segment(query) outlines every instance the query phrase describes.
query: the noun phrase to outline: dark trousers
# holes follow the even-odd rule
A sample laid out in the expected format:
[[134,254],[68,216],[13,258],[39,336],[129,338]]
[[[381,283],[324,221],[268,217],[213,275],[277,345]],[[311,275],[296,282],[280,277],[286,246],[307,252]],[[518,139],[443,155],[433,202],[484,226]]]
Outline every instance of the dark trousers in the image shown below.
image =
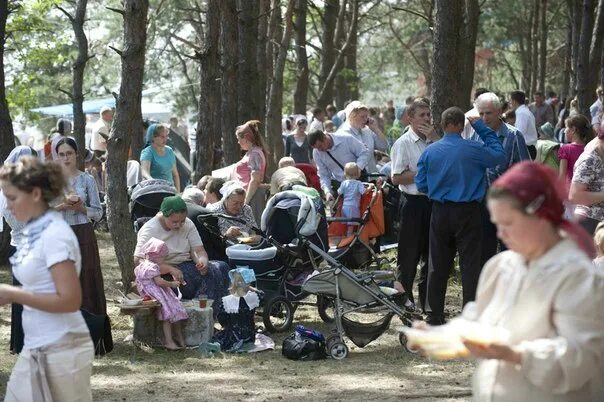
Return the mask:
[[497,253],[499,242],[497,236],[497,230],[495,225],[491,222],[490,218],[490,214],[485,204],[481,205],[482,225],[482,243],[481,266],[484,266],[487,261]]
[[592,218],[586,217],[580,217],[578,222],[580,226],[584,228],[592,237],[595,233],[596,227],[601,222],[597,220]]
[[403,194],[404,198],[401,209],[398,242],[398,253],[397,257],[398,267],[398,279],[403,286],[410,300],[415,301],[412,292],[414,280],[417,272],[417,267],[421,259],[420,277],[418,283],[419,302],[423,311],[425,307],[428,265],[429,235],[430,220],[432,204],[428,197],[420,195]]
[[[24,343],[24,334],[22,324],[22,317],[23,307],[21,304],[17,304],[13,303],[11,306],[11,326],[10,347],[10,351],[16,354],[20,353],[23,347]],[[12,281],[13,286],[21,286],[18,280],[13,276]],[[9,253],[9,257],[13,255],[16,251],[15,247],[11,245]]]
[[535,145],[527,145],[527,147],[529,154],[531,158],[531,160],[535,160],[537,155],[537,150]]
[[430,226],[429,259],[429,266],[426,310],[428,314],[428,323],[433,324],[444,324],[444,308],[447,285],[457,250],[459,253],[459,258],[463,291],[463,304],[474,300],[481,268],[482,246],[482,219],[481,204],[477,202],[463,203],[445,203],[433,202]]

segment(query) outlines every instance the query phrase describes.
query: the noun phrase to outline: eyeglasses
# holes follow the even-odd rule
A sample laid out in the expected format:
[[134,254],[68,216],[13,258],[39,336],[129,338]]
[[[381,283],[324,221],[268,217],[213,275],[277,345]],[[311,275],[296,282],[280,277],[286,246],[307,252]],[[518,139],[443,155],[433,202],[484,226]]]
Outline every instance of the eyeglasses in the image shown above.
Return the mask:
[[62,152],[58,153],[58,157],[62,159],[69,158],[75,155],[75,152],[73,151],[68,151],[66,152]]

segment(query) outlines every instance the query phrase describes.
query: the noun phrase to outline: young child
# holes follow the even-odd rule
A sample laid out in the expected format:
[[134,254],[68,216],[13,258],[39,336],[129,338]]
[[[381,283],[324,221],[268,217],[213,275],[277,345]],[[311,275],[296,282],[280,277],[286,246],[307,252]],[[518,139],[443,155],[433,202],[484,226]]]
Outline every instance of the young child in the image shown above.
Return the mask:
[[177,350],[183,348],[185,345],[180,321],[188,319],[186,311],[174,293],[170,288],[176,288],[182,284],[176,281],[168,281],[160,277],[160,265],[169,252],[167,245],[162,241],[155,238],[150,238],[143,247],[143,251],[145,258],[135,269],[134,272],[136,277],[135,282],[138,290],[141,297],[149,296],[161,303],[161,308],[158,312],[158,319],[163,322],[164,344],[165,348],[169,350]]
[[[343,181],[338,189],[338,194],[343,195],[342,212],[342,217],[351,218],[360,218],[360,201],[361,195],[365,193],[369,188],[366,188],[364,184],[358,180],[361,175],[361,171],[356,163],[350,162],[344,166],[344,172],[346,180]],[[349,236],[354,232],[355,226],[358,226],[358,223],[347,223],[347,235]]]
[[578,114],[566,119],[565,123],[566,127],[565,134],[567,144],[562,145],[558,152],[560,163],[559,177],[567,183],[567,192],[572,180],[573,170],[575,163],[585,148],[585,144],[591,140],[594,135],[593,130],[589,121],[585,116]]
[[330,120],[326,120],[323,125],[324,125],[324,132],[327,133],[333,133],[337,130],[336,129],[334,122]]
[[595,230],[594,236],[594,240],[597,256],[593,261],[594,264],[597,268],[604,269],[604,222],[600,222],[597,226]]
[[215,334],[211,341],[219,344],[222,351],[230,352],[234,352],[240,349],[244,343],[255,341],[255,326],[254,322],[255,310],[259,305],[263,295],[264,294],[249,285],[255,281],[255,275],[253,270],[245,267],[241,267],[229,271],[229,276],[231,281],[230,294],[219,299],[217,306],[217,319],[224,329]]

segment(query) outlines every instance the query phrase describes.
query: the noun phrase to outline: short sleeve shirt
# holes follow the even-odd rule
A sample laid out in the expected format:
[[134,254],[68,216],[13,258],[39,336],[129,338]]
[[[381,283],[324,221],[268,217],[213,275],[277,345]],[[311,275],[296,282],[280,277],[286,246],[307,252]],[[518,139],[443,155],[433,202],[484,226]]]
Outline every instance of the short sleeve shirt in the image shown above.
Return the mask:
[[177,230],[165,230],[161,224],[158,215],[143,225],[138,233],[136,247],[134,255],[137,257],[144,257],[142,250],[146,242],[153,237],[165,242],[169,251],[168,257],[165,259],[165,263],[174,265],[191,260],[190,253],[191,249],[203,245],[201,238],[193,222],[189,218],[185,218],[185,222],[181,228]]
[[[18,251],[11,260],[13,267],[13,273],[22,285],[24,290],[35,293],[56,293],[56,287],[52,277],[51,268],[61,262],[72,261],[75,265],[78,275],[81,269],[81,258],[78,240],[69,226],[57,211],[50,211],[23,227],[22,238],[17,246],[18,250],[24,251],[21,255]],[[68,313],[52,313],[36,309],[29,306],[24,306],[23,316],[24,346],[27,349],[37,348],[54,343],[67,333],[88,333],[88,329],[79,311]]]
[[[575,166],[572,182],[586,185],[589,192],[604,192],[604,162],[599,154],[597,150],[593,150],[589,155],[579,160]],[[604,221],[604,201],[590,206],[582,205],[577,205],[574,212],[579,215],[584,216],[600,221]]]
[[171,147],[165,145],[165,150],[164,155],[160,156],[151,145],[142,150],[140,160],[143,161],[145,160],[150,161],[151,166],[150,171],[151,177],[155,179],[160,179],[168,181],[174,185],[172,170],[176,163],[176,157]]
[[355,180],[344,180],[338,189],[338,193],[343,195],[343,207],[347,207],[350,208],[355,207],[359,208],[361,195],[365,192],[365,187],[361,181]]

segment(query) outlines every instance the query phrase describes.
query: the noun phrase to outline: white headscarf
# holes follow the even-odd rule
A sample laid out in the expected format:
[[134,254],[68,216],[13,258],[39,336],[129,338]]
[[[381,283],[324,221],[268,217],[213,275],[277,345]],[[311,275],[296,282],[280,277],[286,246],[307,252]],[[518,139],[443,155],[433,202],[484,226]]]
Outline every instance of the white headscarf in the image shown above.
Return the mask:
[[243,186],[240,182],[236,181],[228,181],[223,184],[223,185],[220,190],[221,195],[223,196],[222,200],[224,200],[230,196],[234,191],[240,189],[244,191],[245,191],[244,187]]

